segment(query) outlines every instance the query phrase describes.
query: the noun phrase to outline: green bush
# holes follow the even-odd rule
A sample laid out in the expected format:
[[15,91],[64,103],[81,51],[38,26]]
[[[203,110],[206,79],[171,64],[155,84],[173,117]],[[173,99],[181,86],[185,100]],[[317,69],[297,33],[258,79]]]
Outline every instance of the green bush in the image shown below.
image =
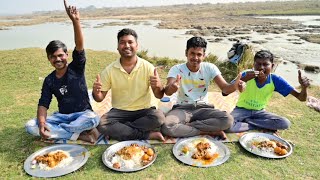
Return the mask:
[[148,54],[148,50],[141,50],[143,51],[139,51],[137,54],[139,57],[144,59],[151,63],[155,66],[164,66],[166,68],[170,68],[175,65],[181,63],[186,62],[181,60],[175,59],[174,59],[167,57],[149,57]]
[[218,58],[216,55],[209,53],[204,60],[204,62],[210,62],[208,63],[218,64],[219,63]]
[[138,52],[137,51],[137,56],[143,59],[148,60],[149,60],[149,58],[147,54],[148,54],[148,50],[142,50]]
[[226,81],[229,82],[233,80],[238,74],[244,70],[249,69],[250,69],[253,67],[253,63],[254,53],[253,49],[251,46],[247,45],[245,49],[245,51],[241,59],[237,65],[228,61],[216,61],[214,64],[218,67]]
[[[240,60],[238,65],[232,63],[226,60],[224,61],[220,61],[216,55],[212,54],[209,53],[206,57],[204,61],[205,62],[213,63],[214,64],[218,67],[226,81],[229,82],[233,80],[239,73],[240,72],[246,69],[251,69],[253,66],[253,62],[254,52],[252,47],[247,45],[247,46],[241,60]],[[142,50],[137,53],[138,56],[148,61],[154,65],[155,66],[161,66],[165,68],[163,69],[169,69],[173,66],[180,63],[184,63],[185,61],[180,60],[176,59],[172,59],[167,57],[149,57],[148,54],[148,50]]]

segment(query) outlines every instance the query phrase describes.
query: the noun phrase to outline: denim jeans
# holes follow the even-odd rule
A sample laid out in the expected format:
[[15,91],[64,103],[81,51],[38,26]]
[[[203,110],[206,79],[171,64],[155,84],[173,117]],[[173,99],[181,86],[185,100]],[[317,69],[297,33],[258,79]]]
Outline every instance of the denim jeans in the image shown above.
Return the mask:
[[242,108],[236,107],[231,113],[231,114],[234,118],[234,122],[233,126],[226,132],[240,132],[257,129],[267,129],[271,130],[288,129],[291,124],[289,120],[285,118],[272,113],[268,112],[263,109],[264,110],[250,110]]
[[[64,139],[77,140],[81,132],[92,129],[98,126],[100,119],[98,115],[94,112],[90,110],[85,110],[87,111],[78,112],[67,114],[62,114],[58,112],[53,113],[52,115],[47,117],[46,121],[46,125],[49,129],[51,131],[46,133],[50,134],[50,139]],[[40,136],[39,131],[38,122],[37,118],[30,120],[26,123],[25,127],[27,132],[32,135],[39,136]]]

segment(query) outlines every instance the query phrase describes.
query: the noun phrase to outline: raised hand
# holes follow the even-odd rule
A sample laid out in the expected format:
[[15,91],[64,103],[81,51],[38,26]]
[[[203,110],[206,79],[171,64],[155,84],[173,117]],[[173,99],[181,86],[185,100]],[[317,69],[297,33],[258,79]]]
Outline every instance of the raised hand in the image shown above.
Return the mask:
[[96,80],[93,85],[93,91],[96,95],[97,94],[101,93],[101,89],[102,85],[99,73],[96,77]]
[[181,80],[181,76],[182,75],[178,74],[174,82],[170,85],[170,89],[174,92],[178,91],[178,90],[180,87]]
[[255,77],[258,77],[259,80],[266,80],[268,75],[266,75],[263,71],[262,69],[260,72],[259,70],[259,74]]
[[157,70],[155,67],[154,71],[154,75],[152,76],[150,76],[150,85],[152,89],[158,88],[162,88],[162,86],[161,81],[157,72]]
[[80,15],[78,10],[77,10],[75,6],[68,6],[66,0],[64,0],[64,3],[65,9],[69,17],[72,21],[75,21],[80,19]]
[[302,76],[301,73],[300,69],[299,71],[298,69],[298,80],[302,88],[306,88],[310,86],[310,81],[306,76]]
[[103,101],[103,100],[107,94],[107,91],[102,91],[102,84],[99,73],[96,77],[96,79],[93,85],[92,95],[94,99],[96,102],[100,102]]
[[68,6],[66,0],[64,0],[64,4],[66,12],[71,20],[73,25],[74,31],[74,37],[75,45],[76,45],[75,49],[80,52],[81,51],[84,49],[84,41],[81,28],[80,21],[80,16],[79,12],[76,8],[75,6]]
[[[244,91],[246,87],[246,83],[245,82],[241,80],[241,73],[239,73],[237,77],[234,81],[234,82],[232,83],[236,85],[236,89],[240,90],[239,91],[239,92],[243,92]],[[254,72],[253,71],[252,75],[255,76]]]
[[249,70],[251,71],[246,71],[246,76],[250,79],[257,77],[259,77],[257,76],[261,73],[259,71]]

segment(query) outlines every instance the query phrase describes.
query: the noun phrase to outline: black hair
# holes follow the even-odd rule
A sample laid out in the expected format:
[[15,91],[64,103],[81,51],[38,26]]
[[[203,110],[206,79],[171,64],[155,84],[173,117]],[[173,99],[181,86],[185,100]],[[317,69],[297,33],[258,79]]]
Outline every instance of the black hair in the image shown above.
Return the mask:
[[62,42],[58,40],[54,40],[52,41],[47,45],[46,49],[47,57],[49,57],[49,56],[54,54],[54,52],[58,50],[60,48],[62,48],[65,53],[67,53],[67,46]]
[[254,57],[254,61],[256,61],[257,59],[261,59],[268,60],[266,59],[270,60],[271,64],[272,62],[273,64],[274,56],[270,51],[266,50],[261,50],[257,52]]
[[127,35],[131,35],[134,36],[134,37],[137,42],[138,37],[137,33],[133,30],[129,28],[125,28],[119,31],[117,37],[119,43],[120,38]]
[[197,47],[203,48],[204,52],[205,52],[207,47],[207,43],[205,39],[201,37],[194,37],[190,38],[187,42],[187,44],[186,51],[187,51],[191,48],[199,48]]

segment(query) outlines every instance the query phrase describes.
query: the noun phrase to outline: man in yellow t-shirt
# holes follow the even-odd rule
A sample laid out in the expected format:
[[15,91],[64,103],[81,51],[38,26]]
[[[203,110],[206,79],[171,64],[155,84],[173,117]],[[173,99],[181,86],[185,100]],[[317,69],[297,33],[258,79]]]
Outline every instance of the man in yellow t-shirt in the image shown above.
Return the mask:
[[121,57],[106,67],[97,78],[93,86],[93,96],[96,102],[100,102],[104,99],[108,91],[112,90],[112,109],[101,117],[100,123],[97,129],[104,135],[120,141],[126,140],[143,139],[155,139],[164,141],[164,138],[160,132],[153,131],[161,126],[165,118],[163,113],[155,108],[157,102],[155,98],[162,98],[164,94],[164,90],[157,72],[152,64],[145,60],[140,58],[136,54],[138,48],[137,35],[135,31],[131,29],[122,29],[118,34],[118,47],[117,49]]

